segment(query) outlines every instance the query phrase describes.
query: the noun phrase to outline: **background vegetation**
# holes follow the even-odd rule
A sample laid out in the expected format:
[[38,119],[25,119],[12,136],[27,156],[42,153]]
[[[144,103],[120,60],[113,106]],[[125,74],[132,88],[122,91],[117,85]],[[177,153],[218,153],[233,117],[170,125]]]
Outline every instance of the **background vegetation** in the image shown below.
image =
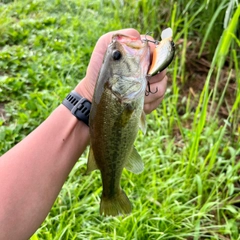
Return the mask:
[[101,192],[100,177],[98,171],[88,176],[83,176],[86,166],[86,154],[80,158],[66,182],[49,215],[37,232],[33,235],[32,240],[41,239],[220,239],[240,239],[240,119],[240,49],[240,31],[239,22],[240,8],[238,0],[205,0],[197,1],[187,0],[169,1],[161,0],[113,1],[96,0],[70,1],[52,0],[23,0],[19,1],[1,0],[0,5],[0,155],[5,152],[24,137],[44,120],[66,95],[84,76],[92,50],[98,38],[106,32],[123,28],[134,27],[142,33],[151,32],[156,39],[160,39],[161,30],[169,26],[173,28],[176,47],[176,56],[168,71],[169,85],[165,98],[160,107],[148,116],[148,130],[145,137],[140,131],[136,145],[145,163],[145,170],[140,176],[124,171],[122,185],[133,203],[133,213],[127,217],[105,218],[99,215],[99,203]]

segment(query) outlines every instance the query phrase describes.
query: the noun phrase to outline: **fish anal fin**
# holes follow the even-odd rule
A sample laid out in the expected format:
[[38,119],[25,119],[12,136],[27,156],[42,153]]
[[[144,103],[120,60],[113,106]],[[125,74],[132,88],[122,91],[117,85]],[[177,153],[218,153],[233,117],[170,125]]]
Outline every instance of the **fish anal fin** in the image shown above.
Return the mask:
[[120,189],[118,194],[110,198],[102,196],[100,206],[100,213],[101,215],[110,216],[115,216],[123,214],[127,214],[131,213],[132,209],[131,203],[128,198],[124,191],[121,189]]
[[87,166],[87,170],[86,170],[85,174],[88,174],[95,170],[99,169],[96,162],[92,148],[90,147],[88,158]]
[[144,164],[141,157],[135,148],[133,146],[132,151],[125,166],[126,169],[136,174],[140,174],[144,169]]

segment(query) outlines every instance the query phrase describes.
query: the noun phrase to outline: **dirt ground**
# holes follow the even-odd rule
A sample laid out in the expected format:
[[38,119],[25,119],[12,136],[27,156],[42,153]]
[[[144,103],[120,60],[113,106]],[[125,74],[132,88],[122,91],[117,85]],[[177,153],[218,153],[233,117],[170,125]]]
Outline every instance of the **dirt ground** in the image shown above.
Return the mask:
[[[189,56],[186,60],[186,67],[185,71],[187,74],[184,78],[184,82],[179,79],[179,84],[183,86],[180,87],[180,94],[182,97],[186,97],[190,96],[194,103],[192,107],[194,108],[197,106],[198,102],[193,101],[200,94],[203,89],[206,79],[210,69],[211,63],[208,59],[210,54],[206,51],[201,54],[201,57],[197,57],[200,49],[200,47],[195,41],[193,45],[191,41],[187,44],[189,45],[186,56]],[[219,110],[218,117],[225,119],[229,116],[229,111],[232,107],[236,98],[237,90],[237,83],[236,74],[235,70],[230,70],[228,59],[227,59],[223,68],[222,69],[220,77],[217,88],[218,95],[219,99],[229,79],[229,82],[225,94],[222,105]],[[212,90],[214,89],[216,80],[216,71],[211,77],[209,89]],[[175,45],[181,44],[181,39],[177,44]],[[240,112],[239,117],[240,119]]]

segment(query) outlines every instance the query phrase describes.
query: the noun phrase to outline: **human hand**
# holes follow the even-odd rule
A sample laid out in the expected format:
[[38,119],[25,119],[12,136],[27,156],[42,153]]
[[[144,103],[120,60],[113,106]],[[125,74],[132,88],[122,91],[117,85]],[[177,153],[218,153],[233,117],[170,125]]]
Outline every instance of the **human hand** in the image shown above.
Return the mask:
[[[112,40],[112,35],[116,33],[132,36],[136,37],[140,39],[146,36],[141,36],[137,30],[133,29],[124,29],[121,30],[110,32],[101,36],[97,42],[93,52],[88,66],[86,75],[81,82],[77,85],[75,89],[79,94],[87,99],[92,102],[93,95],[95,86],[98,76],[104,57],[106,51],[108,46]],[[158,91],[153,94],[151,93],[147,96],[145,96],[144,106],[144,110],[147,114],[153,111],[159,105],[163,98],[166,90],[167,85],[167,81],[166,70],[165,70],[160,73],[152,77],[149,77],[148,80],[150,84],[150,88],[153,92],[157,87]],[[150,47],[151,57],[155,47],[155,44],[148,42]],[[152,39],[149,35],[147,39]]]

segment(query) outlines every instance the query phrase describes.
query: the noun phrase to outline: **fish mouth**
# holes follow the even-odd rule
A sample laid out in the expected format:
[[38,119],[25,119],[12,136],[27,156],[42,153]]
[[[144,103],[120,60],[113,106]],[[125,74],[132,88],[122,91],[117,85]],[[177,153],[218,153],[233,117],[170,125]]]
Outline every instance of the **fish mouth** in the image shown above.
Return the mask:
[[142,39],[136,38],[138,37],[123,35],[125,34],[119,34],[117,33],[112,36],[112,42],[118,42],[121,46],[125,55],[127,55],[127,57],[134,58],[139,58],[139,65],[141,65],[142,69],[142,73],[145,77],[147,74],[147,72],[149,68],[150,62],[150,49],[148,44],[146,41],[142,41]]
[[144,42],[140,39],[136,37],[123,35],[124,34],[114,34],[112,38],[113,42],[115,41],[119,42],[122,46],[126,54],[134,56],[143,56],[148,55],[149,47],[147,42]]
[[134,49],[140,49],[148,46],[147,43],[148,42],[144,42],[140,39],[136,37],[124,35],[122,34],[117,34],[119,33],[112,35],[112,40],[115,41],[117,41],[122,44]]

